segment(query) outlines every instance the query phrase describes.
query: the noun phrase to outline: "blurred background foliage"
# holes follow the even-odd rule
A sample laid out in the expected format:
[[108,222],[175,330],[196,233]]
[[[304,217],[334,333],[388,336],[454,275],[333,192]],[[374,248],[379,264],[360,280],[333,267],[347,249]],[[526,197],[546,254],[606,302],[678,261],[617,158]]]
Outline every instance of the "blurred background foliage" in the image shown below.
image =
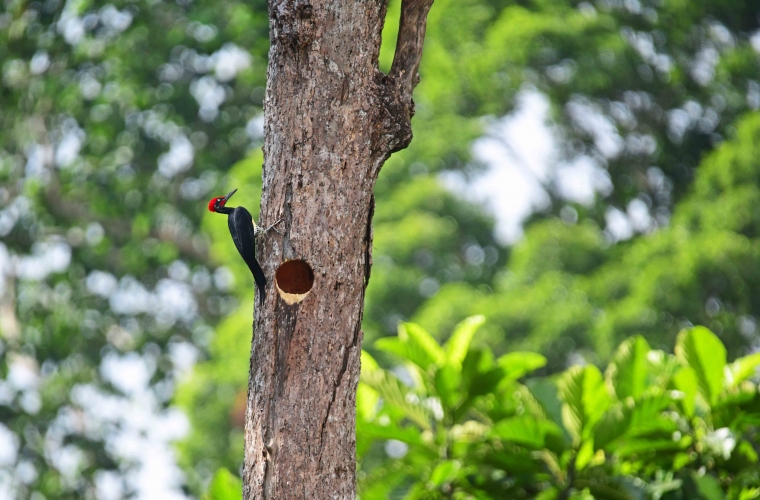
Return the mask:
[[[443,400],[456,392],[456,376],[433,390],[428,381],[404,379],[402,367],[410,363],[382,341],[410,319],[443,346],[463,319],[481,314],[487,319],[466,355],[484,357],[478,369],[544,360],[509,381],[531,374],[534,393],[580,374],[598,386],[602,368],[636,335],[636,345],[691,367],[693,361],[664,354],[685,341],[680,331],[705,324],[725,347],[729,361],[756,350],[760,250],[760,3],[752,0],[436,0],[429,19],[410,148],[396,154],[384,166],[376,185],[373,266],[364,319],[366,359],[397,372],[411,387],[427,397]],[[253,283],[236,255],[223,220],[205,210],[209,197],[240,188],[236,198],[257,216],[261,180],[262,103],[268,45],[267,3],[264,0],[4,1],[0,7],[0,491],[10,498],[183,498],[198,495],[208,485],[224,491],[227,476],[211,477],[220,466],[236,472],[242,460],[242,417],[248,368]],[[494,237],[494,215],[468,192],[471,181],[490,168],[473,150],[479,139],[502,140],[499,127],[519,109],[522,97],[536,93],[548,102],[551,143],[545,148],[558,150],[547,172],[527,172],[534,176],[543,197],[525,222],[525,234],[512,245]],[[428,450],[399,457],[359,428],[362,491],[369,497],[379,473],[395,473],[397,494],[449,495],[457,490],[446,486],[469,476],[513,478],[517,462],[503,463],[486,474]],[[506,482],[526,494],[600,495],[591,485],[564,490],[561,474],[590,441],[557,420],[532,423],[546,437],[563,428],[561,441],[515,452],[531,469]],[[667,475],[683,468],[682,483],[718,495],[702,469],[718,465],[627,458],[583,469],[597,478],[623,475],[651,484],[677,480]],[[696,414],[709,431],[743,436],[747,491],[728,487],[734,476],[716,474],[722,494],[754,499],[757,445],[752,429],[713,421],[712,406],[693,411],[671,398],[656,408],[660,413],[675,412],[695,425]],[[474,419],[492,440],[507,440],[513,393]],[[582,164],[595,174],[590,196],[580,201],[569,194],[563,180]],[[380,68],[389,68],[393,53],[400,2],[391,1],[384,33]],[[387,404],[378,411],[405,428],[426,425]],[[655,391],[681,390],[666,379],[645,385]],[[462,495],[499,495],[480,484]],[[665,491],[637,491],[633,498],[660,498]],[[536,453],[554,453],[557,463],[536,460]],[[614,229],[622,218],[631,229],[627,233]],[[735,409],[739,415],[752,415],[752,406]]]

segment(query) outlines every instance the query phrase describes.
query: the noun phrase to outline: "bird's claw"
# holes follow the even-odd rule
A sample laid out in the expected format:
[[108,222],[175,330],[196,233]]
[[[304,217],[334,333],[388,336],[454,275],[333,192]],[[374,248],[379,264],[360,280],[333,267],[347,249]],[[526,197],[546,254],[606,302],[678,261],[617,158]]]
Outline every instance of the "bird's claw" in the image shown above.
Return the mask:
[[281,218],[264,230],[264,234],[268,233],[270,230],[274,230],[277,234],[281,235],[283,234],[274,227],[278,225],[278,224],[282,222],[282,218]]

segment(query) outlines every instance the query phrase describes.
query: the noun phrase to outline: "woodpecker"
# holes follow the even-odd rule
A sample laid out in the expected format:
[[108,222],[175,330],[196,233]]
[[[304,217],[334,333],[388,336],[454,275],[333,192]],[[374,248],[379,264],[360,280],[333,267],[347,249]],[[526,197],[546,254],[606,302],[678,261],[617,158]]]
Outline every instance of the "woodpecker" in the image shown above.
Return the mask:
[[254,277],[257,286],[261,293],[262,299],[265,299],[266,279],[262,269],[255,256],[255,238],[259,234],[268,232],[282,220],[279,220],[267,229],[263,230],[254,222],[251,215],[246,208],[242,207],[229,208],[226,204],[230,198],[237,190],[237,188],[225,196],[212,198],[207,206],[210,211],[228,215],[228,227],[236,247],[243,259],[247,264]]

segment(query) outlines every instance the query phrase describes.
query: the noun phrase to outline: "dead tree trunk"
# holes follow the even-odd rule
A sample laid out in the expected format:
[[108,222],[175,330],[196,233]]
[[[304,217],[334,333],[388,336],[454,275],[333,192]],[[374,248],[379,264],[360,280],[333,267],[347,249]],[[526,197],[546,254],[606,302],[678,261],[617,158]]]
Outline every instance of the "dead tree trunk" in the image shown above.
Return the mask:
[[378,57],[387,0],[270,0],[270,48],[265,109],[265,136],[261,225],[283,218],[279,235],[272,232],[261,238],[257,252],[269,281],[266,302],[256,304],[245,433],[244,495],[246,499],[346,499],[355,498],[355,395],[360,372],[361,328],[364,294],[370,275],[372,238],[373,188],[380,169],[391,153],[407,146],[411,139],[412,91],[417,82],[426,18],[433,0],[403,0],[399,36],[392,70],[387,76],[378,70]]

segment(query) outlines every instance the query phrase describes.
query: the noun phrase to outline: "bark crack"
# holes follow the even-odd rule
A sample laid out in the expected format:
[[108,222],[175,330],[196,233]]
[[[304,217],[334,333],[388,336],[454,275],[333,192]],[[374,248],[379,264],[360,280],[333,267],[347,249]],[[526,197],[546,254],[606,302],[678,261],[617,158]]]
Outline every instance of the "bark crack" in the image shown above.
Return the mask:
[[[363,317],[363,310],[360,310],[358,321],[354,329],[351,345],[344,350],[341,368],[334,384],[330,401],[320,428],[320,468],[322,464],[322,455],[321,451],[324,446],[325,432],[333,404],[336,398],[337,390],[341,385],[344,375],[347,370],[350,357],[358,344],[361,332],[361,324]],[[374,195],[370,195],[370,200],[364,244],[365,259],[364,268],[365,279],[361,291],[361,296],[360,303],[363,304],[367,285],[371,274],[371,256],[373,236],[372,226],[372,222],[375,206],[375,200]]]
[[344,74],[343,79],[341,90],[340,101],[340,105],[342,106],[346,101],[347,95],[348,97],[349,87],[349,78],[347,74]]
[[283,260],[295,259],[295,252],[292,246],[290,235],[292,224],[292,209],[291,205],[293,196],[293,187],[291,182],[287,184],[283,209],[284,215],[285,228],[282,241],[283,243]]
[[371,276],[372,258],[373,230],[372,223],[375,207],[375,200],[374,195],[371,195],[370,200],[369,214],[367,221],[367,227],[365,237],[365,273],[364,288],[367,288]]
[[[326,428],[328,419],[330,415],[331,409],[336,397],[337,390],[341,385],[342,380],[348,366],[349,358],[356,347],[361,330],[361,323],[363,315],[360,311],[359,319],[355,328],[351,346],[347,347],[344,351],[341,369],[339,373],[333,388],[331,399],[328,405],[326,413],[321,426],[320,435],[320,450],[324,447],[324,435]],[[364,291],[362,290],[362,297],[361,302],[363,305],[364,295]],[[322,461],[322,455],[320,451],[320,466]]]

